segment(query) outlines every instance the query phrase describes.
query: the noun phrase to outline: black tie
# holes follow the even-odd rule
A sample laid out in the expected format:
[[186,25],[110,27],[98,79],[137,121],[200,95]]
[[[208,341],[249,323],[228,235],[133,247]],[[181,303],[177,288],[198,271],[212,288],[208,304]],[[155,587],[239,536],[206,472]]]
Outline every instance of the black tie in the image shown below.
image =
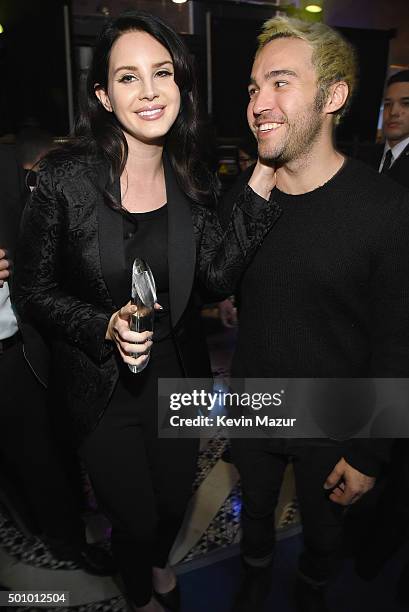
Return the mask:
[[390,148],[386,153],[383,165],[381,171],[381,173],[386,173],[390,169],[392,161],[392,152]]

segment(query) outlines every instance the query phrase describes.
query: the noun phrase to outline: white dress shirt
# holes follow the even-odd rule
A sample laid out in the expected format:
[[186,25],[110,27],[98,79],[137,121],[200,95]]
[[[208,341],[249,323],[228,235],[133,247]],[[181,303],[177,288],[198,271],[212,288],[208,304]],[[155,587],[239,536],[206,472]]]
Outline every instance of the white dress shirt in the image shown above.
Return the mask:
[[4,340],[13,336],[18,330],[17,320],[10,302],[10,295],[8,283],[4,281],[4,285],[0,289],[0,340]]
[[383,155],[380,164],[378,171],[381,172],[385,159],[386,154],[389,149],[392,153],[392,159],[390,168],[394,163],[404,150],[409,144],[409,136],[401,141],[393,147],[391,148],[387,142],[385,142],[385,146]]

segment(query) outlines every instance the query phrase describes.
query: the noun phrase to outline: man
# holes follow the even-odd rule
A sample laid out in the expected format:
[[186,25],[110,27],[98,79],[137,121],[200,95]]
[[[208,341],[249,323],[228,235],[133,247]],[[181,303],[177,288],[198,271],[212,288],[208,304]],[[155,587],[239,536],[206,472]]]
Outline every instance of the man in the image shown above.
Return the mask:
[[[114,569],[110,556],[97,547],[86,544],[85,537],[85,528],[80,516],[79,506],[60,463],[60,459],[50,427],[45,388],[48,374],[47,350],[40,336],[29,325],[19,325],[12,304],[12,267],[10,263],[14,257],[20,218],[26,194],[22,172],[18,165],[14,147],[10,145],[0,145],[0,247],[0,291],[0,378],[1,382],[0,421],[0,487],[13,507],[31,527],[41,532],[50,549],[58,559],[74,561],[87,572],[98,575],[109,575]],[[15,509],[16,501],[21,506]]]
[[409,188],[409,70],[403,70],[388,78],[384,101],[383,122],[383,131],[385,138],[385,145],[376,145],[362,154],[362,159],[368,162],[380,172],[385,174],[405,187]]
[[[256,193],[267,199],[275,173],[276,185],[269,198],[281,207],[281,218],[267,235],[242,278],[238,293],[240,308],[237,346],[232,368],[233,377],[336,378],[407,376],[409,368],[409,259],[406,252],[409,227],[409,199],[406,192],[358,161],[347,159],[333,147],[333,129],[347,108],[355,85],[356,66],[353,51],[340,35],[323,24],[274,17],[264,25],[251,74],[249,89],[248,122],[258,142],[259,159],[249,184]],[[304,534],[304,550],[300,558],[296,589],[297,607],[301,612],[326,611],[325,587],[335,567],[344,510],[373,487],[386,451],[378,441],[288,440],[261,439],[232,439],[233,458],[240,473],[243,497],[242,520],[242,557],[245,571],[233,612],[261,612],[269,590],[274,542],[274,511],[287,461],[293,461]]]

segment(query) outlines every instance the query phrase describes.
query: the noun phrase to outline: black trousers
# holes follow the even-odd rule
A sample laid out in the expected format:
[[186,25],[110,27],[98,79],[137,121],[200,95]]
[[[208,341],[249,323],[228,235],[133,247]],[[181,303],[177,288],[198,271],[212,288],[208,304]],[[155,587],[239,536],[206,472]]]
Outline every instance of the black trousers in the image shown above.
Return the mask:
[[22,342],[18,342],[0,354],[0,472],[13,483],[26,507],[27,514],[33,521],[36,528],[51,538],[68,542],[77,548],[82,546],[85,541],[85,528],[80,516],[80,508],[63,467],[50,425],[46,390],[36,379],[24,357]]
[[269,560],[272,556],[275,541],[274,514],[286,465],[291,458],[294,468],[297,494],[303,526],[304,548],[299,561],[299,570],[302,575],[317,583],[325,583],[334,571],[337,563],[337,556],[340,540],[344,508],[330,501],[323,487],[325,480],[342,455],[336,446],[313,446],[309,440],[306,445],[298,445],[289,440],[243,439],[232,439],[233,459],[240,473],[243,500],[242,513],[242,553],[245,559],[254,564]]
[[113,397],[97,428],[87,437],[80,450],[94,488],[99,505],[112,524],[112,550],[129,598],[138,606],[146,605],[152,596],[152,567],[165,567],[172,546],[183,519],[187,504],[192,492],[192,485],[196,468],[199,441],[194,439],[158,439],[157,434],[157,376],[180,377],[181,373],[175,355],[153,359],[144,372],[133,375],[120,363],[121,376]]

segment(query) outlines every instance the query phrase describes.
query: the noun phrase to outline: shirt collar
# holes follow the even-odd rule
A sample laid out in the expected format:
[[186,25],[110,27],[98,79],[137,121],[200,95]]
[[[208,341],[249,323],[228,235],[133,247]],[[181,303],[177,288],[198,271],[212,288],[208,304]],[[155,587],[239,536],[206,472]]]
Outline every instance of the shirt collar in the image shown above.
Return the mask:
[[394,146],[395,147],[390,147],[388,143],[386,141],[384,150],[383,159],[383,161],[388,150],[391,150],[392,154],[392,165],[404,150],[409,144],[409,136],[403,140]]

